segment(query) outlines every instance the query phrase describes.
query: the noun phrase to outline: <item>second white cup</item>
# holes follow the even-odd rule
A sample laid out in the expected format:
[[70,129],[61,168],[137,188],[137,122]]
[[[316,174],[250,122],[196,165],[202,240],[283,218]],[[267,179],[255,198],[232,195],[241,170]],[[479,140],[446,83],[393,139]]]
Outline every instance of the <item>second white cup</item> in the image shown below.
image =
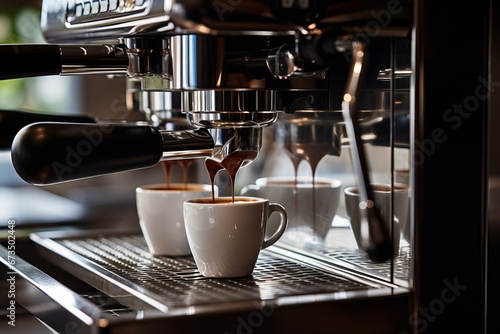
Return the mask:
[[183,213],[183,202],[188,199],[211,196],[211,185],[190,183],[186,184],[180,184],[173,183],[167,186],[164,184],[156,184],[141,186],[136,188],[136,203],[140,226],[150,253],[154,255],[179,256],[183,256],[191,254],[185,231]]

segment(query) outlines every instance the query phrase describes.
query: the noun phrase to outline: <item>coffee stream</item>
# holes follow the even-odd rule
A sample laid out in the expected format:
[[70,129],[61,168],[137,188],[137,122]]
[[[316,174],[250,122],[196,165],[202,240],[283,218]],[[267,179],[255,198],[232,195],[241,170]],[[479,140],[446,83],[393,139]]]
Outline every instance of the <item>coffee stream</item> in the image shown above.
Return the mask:
[[196,160],[192,159],[182,159],[178,160],[161,161],[161,165],[164,172],[165,181],[165,185],[168,190],[171,186],[172,180],[172,172],[175,165],[181,166],[183,172],[183,176],[184,188],[188,189],[189,177],[188,179],[189,173],[189,166]]
[[294,166],[295,177],[294,194],[294,200],[295,204],[294,211],[294,217],[297,217],[298,199],[298,169],[301,161],[305,160],[309,162],[311,168],[312,174],[312,227],[315,237],[316,225],[316,187],[315,176],[317,167],[322,158],[328,154],[334,148],[332,144],[284,144],[285,151]]
[[253,160],[258,156],[258,151],[247,151],[243,150],[239,151],[236,151],[230,154],[224,159],[220,161],[210,158],[205,159],[205,166],[209,176],[212,187],[212,203],[215,203],[215,196],[214,187],[216,174],[221,170],[224,169],[228,172],[230,179],[231,183],[232,195],[232,201],[234,204],[235,192],[235,178],[238,171],[245,161],[249,160]]
[[[295,174],[294,195],[294,217],[297,217],[298,199],[298,170],[300,163],[305,159],[310,165],[312,173],[312,183],[313,187],[312,198],[312,228],[315,233],[316,229],[316,201],[315,190],[316,188],[315,175],[317,167],[322,158],[328,154],[334,147],[330,144],[286,144],[284,148],[293,165]],[[212,190],[212,203],[215,203],[215,178],[218,172],[223,169],[229,174],[232,192],[232,201],[234,204],[235,194],[235,182],[236,174],[246,160],[253,160],[257,157],[258,151],[246,151],[242,150],[233,152],[221,161],[211,158],[205,159],[205,166],[210,179]],[[171,187],[172,172],[175,165],[180,165],[183,171],[184,185],[186,189],[188,186],[188,172],[189,166],[196,160],[190,159],[181,159],[161,162],[165,177],[166,187]]]
[[[205,166],[209,176],[212,188],[212,203],[215,203],[215,177],[218,172],[223,169],[227,171],[231,180],[232,196],[232,201],[234,204],[235,192],[235,178],[238,171],[245,161],[249,160],[253,160],[258,156],[258,151],[246,151],[242,150],[233,152],[221,161],[210,158],[205,159]],[[196,160],[190,159],[182,159],[178,160],[172,160],[162,161],[161,163],[165,178],[165,185],[167,189],[171,188],[172,178],[172,172],[175,165],[180,165],[183,170],[184,186],[186,190],[188,187],[188,174],[189,166]]]

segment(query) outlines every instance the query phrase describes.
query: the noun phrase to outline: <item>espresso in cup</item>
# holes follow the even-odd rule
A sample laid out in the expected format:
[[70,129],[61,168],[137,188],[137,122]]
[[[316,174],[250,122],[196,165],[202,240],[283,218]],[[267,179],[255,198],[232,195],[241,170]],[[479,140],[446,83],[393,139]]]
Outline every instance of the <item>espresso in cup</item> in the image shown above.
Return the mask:
[[213,199],[211,198],[202,198],[194,199],[193,201],[197,203],[206,204],[225,204],[243,202],[255,202],[259,200],[259,199],[248,197],[237,197],[237,196],[233,198],[235,199],[228,197],[217,197]]
[[[192,199],[184,202],[184,218],[188,242],[199,272],[206,277],[241,277],[251,275],[253,271],[258,257],[261,250],[272,245],[282,236],[287,224],[287,213],[281,205],[274,203],[270,203],[267,199],[242,196],[229,197],[217,197],[214,201],[211,197]],[[280,217],[280,222],[276,229],[270,230],[270,236],[266,238],[267,222],[272,213],[277,213]]]

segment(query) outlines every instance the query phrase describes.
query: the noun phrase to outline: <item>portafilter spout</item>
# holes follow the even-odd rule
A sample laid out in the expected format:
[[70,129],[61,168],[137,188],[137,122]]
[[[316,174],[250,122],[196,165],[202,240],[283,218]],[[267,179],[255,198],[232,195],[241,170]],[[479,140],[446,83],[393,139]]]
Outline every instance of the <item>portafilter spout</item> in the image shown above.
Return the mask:
[[[262,145],[262,128],[258,127],[248,127],[244,128],[213,128],[209,130],[215,141],[214,153],[212,158],[217,160],[222,161],[236,151],[249,151],[260,152]],[[243,167],[249,164],[257,157],[258,153],[253,156],[248,156],[241,166]]]

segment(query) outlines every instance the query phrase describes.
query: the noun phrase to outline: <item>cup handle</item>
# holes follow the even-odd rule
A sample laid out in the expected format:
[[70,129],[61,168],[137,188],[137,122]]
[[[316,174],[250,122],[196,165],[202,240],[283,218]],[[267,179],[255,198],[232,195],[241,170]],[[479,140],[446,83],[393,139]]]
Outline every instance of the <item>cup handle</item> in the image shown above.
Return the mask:
[[[274,244],[283,234],[286,228],[288,221],[287,213],[284,207],[279,204],[275,203],[269,203],[269,213],[267,219],[276,211],[280,216],[280,223],[277,230],[272,236],[267,239],[265,238],[262,246],[262,250]],[[267,229],[267,223],[266,226]]]

